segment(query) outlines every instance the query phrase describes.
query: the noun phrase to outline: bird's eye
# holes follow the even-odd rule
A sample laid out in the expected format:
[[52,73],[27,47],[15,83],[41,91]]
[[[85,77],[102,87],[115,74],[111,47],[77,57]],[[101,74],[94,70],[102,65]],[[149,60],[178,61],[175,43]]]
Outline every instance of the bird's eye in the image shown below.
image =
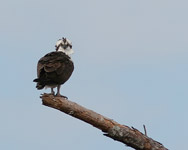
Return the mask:
[[72,49],[72,45],[69,45],[71,49]]

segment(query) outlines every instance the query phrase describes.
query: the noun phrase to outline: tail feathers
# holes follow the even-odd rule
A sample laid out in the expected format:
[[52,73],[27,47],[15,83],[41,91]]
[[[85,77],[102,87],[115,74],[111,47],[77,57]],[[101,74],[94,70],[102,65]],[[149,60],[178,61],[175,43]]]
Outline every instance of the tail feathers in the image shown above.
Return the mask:
[[46,86],[39,83],[37,83],[36,87],[39,91],[40,90],[42,89]]
[[37,78],[33,80],[33,82],[37,82],[36,88],[39,90],[44,88],[45,86],[46,85],[41,83],[39,78]]
[[39,78],[37,78],[32,81],[34,82],[39,82]]

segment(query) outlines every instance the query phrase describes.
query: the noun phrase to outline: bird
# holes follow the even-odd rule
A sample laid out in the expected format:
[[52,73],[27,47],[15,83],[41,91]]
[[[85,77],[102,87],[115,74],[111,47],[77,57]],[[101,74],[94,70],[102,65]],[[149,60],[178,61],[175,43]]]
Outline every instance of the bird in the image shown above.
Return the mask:
[[[69,39],[62,37],[62,39],[59,39],[56,43],[55,47],[55,51],[48,53],[38,61],[37,68],[37,78],[33,80],[33,82],[37,82],[36,87],[39,91],[40,90],[44,88],[51,88],[51,92],[50,94],[54,95],[54,96],[63,97],[67,99],[67,97],[60,94],[60,89],[61,85],[65,83],[70,77],[71,76],[74,69],[74,64],[71,58],[71,56],[74,52],[72,48],[72,43]],[[55,95],[54,88],[56,88],[57,86],[57,91],[56,95]]]

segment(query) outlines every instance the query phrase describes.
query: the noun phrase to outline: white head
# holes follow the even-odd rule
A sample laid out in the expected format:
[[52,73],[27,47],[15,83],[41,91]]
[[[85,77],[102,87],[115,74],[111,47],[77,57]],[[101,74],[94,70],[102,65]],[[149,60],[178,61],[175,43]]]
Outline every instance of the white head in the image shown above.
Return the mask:
[[60,51],[63,52],[70,57],[70,55],[74,53],[73,49],[72,48],[72,42],[69,40],[63,37],[63,38],[58,40],[56,43],[55,48],[56,46],[56,51]]

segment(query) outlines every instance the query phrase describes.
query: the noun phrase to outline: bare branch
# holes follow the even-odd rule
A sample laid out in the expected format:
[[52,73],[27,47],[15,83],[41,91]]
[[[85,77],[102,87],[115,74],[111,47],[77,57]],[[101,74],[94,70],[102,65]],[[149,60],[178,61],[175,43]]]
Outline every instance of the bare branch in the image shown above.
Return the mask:
[[122,125],[114,121],[95,112],[81,106],[76,103],[70,101],[61,97],[55,97],[52,95],[47,94],[43,94],[41,97],[42,99],[43,105],[54,108],[74,117],[88,123],[97,128],[103,131],[105,136],[109,137],[115,140],[123,143],[137,150],[168,150],[162,144],[148,137],[136,129],[132,127],[133,128],[127,127],[129,126]]

